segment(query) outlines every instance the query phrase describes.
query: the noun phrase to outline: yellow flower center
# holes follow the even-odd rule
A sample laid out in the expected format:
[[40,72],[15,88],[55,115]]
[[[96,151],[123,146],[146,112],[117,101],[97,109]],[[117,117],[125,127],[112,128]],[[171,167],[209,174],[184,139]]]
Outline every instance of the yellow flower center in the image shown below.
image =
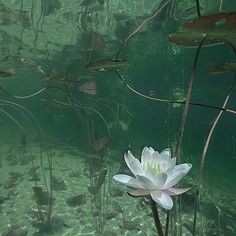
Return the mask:
[[167,168],[167,166],[165,162],[157,163],[151,162],[149,162],[143,165],[142,166],[144,170],[148,170],[155,174],[157,174],[165,172]]

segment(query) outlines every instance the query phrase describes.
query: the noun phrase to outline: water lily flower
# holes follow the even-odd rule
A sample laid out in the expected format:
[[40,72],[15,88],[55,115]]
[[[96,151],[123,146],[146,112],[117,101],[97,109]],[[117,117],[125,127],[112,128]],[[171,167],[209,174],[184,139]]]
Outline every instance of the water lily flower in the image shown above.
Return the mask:
[[192,166],[191,164],[187,163],[176,165],[176,157],[171,158],[171,152],[169,148],[165,149],[160,153],[156,151],[151,147],[144,147],[141,156],[141,162],[136,158],[132,154],[130,151],[124,155],[125,161],[127,165],[135,177],[133,177],[123,174],[118,174],[113,176],[113,179],[118,182],[126,185],[136,189],[128,193],[133,196],[145,196],[150,195],[153,200],[162,207],[169,210],[173,207],[173,201],[171,197],[172,196],[181,194],[189,190],[191,188],[177,188],[173,187],[188,173]]

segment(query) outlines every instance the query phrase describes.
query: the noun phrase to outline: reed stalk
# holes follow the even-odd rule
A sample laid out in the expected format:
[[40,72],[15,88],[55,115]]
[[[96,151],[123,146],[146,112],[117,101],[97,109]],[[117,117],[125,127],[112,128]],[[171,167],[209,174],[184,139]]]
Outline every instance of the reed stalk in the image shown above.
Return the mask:
[[[200,167],[197,182],[197,184],[195,196],[195,206],[194,210],[193,227],[193,236],[197,235],[196,234],[197,216],[198,207],[200,200],[200,185],[201,183],[204,166],[207,152],[211,139],[211,138],[216,127],[223,112],[221,111],[220,111],[214,121],[207,137],[203,151],[201,158]],[[236,76],[229,91],[227,96],[226,97],[224,102],[223,107],[226,107],[236,81]]]

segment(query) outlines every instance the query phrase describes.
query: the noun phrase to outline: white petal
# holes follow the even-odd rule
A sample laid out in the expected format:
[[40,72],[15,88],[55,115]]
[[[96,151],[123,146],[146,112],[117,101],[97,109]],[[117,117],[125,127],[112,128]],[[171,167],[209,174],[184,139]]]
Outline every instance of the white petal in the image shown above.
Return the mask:
[[162,189],[167,179],[167,174],[165,173],[161,173],[155,174],[152,170],[151,172],[148,168],[144,173],[147,178],[151,180],[155,187],[155,189]]
[[151,191],[150,193],[153,200],[162,207],[166,209],[166,210],[170,210],[173,206],[173,201],[170,196],[166,193],[165,192],[156,190],[157,191]]
[[173,158],[169,160],[167,164],[167,168],[165,172],[168,176],[171,174],[176,164],[176,157],[173,157]]
[[134,157],[130,151],[129,150],[127,154],[124,154],[124,157],[127,165],[131,171],[135,176],[138,175],[143,175],[142,167],[140,161],[136,158]]
[[173,171],[174,172],[179,172],[177,171],[185,172],[187,174],[191,168],[193,166],[189,163],[186,163],[182,164],[176,165]]
[[174,167],[176,166],[176,157],[174,157],[170,159],[168,163],[168,166],[171,167],[171,166]]
[[141,162],[143,166],[146,166],[148,162],[151,162],[152,160],[152,154],[155,152],[153,148],[151,147],[147,147],[147,146],[143,148],[141,156]]
[[151,147],[146,147],[146,149],[149,153],[151,155],[156,151]]
[[160,163],[161,159],[161,156],[159,152],[158,151],[154,151],[151,156],[151,158],[152,162],[157,163],[155,164]]
[[188,191],[189,190],[191,189],[189,188],[171,188],[163,190],[164,192],[171,196],[179,195],[183,193]]
[[141,185],[143,186],[141,187],[149,190],[153,190],[156,189],[154,184],[151,180],[144,176],[138,176],[140,175],[136,176],[137,179],[140,184]]
[[131,192],[127,192],[131,195],[134,196],[146,196],[150,194],[150,191],[146,189],[138,189]]
[[175,166],[172,172],[168,177],[166,182],[164,186],[165,189],[167,189],[175,185],[188,173],[192,166],[193,165],[189,164],[185,163],[187,164],[183,164]]
[[171,152],[170,148],[166,148],[168,149],[164,149],[160,154],[162,159],[167,161],[171,159]]
[[167,189],[171,187],[176,185],[185,175],[185,173],[177,172],[175,176],[171,176],[173,177],[169,179],[169,177],[167,180],[165,184],[163,189]]
[[136,179],[133,177],[126,175],[122,174],[118,174],[114,176],[113,175],[113,179],[118,182],[126,185],[130,187],[139,188],[143,188],[137,180],[138,179]]

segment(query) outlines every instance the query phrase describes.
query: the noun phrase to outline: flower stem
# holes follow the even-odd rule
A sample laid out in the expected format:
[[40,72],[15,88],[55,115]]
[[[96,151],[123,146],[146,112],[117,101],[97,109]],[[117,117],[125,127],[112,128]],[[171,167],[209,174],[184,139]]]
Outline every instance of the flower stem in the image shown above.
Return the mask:
[[154,220],[158,234],[160,236],[164,236],[162,229],[162,228],[159,217],[155,201],[151,198],[150,197],[151,207],[152,211]]

